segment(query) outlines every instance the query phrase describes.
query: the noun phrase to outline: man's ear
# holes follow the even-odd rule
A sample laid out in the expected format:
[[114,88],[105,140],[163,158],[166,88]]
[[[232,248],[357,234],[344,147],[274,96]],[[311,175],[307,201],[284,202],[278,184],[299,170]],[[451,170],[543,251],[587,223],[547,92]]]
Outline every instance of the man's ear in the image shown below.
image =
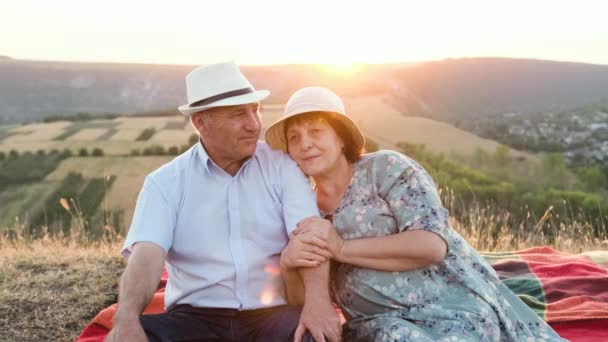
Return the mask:
[[201,132],[204,130],[204,115],[203,115],[199,113],[195,113],[197,114],[192,114],[190,118],[191,124],[196,131]]

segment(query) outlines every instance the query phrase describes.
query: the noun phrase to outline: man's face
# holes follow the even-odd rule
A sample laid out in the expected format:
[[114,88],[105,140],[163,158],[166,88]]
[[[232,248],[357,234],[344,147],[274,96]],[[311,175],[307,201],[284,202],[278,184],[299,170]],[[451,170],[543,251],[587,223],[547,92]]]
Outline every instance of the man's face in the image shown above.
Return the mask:
[[261,125],[259,109],[259,103],[252,103],[243,105],[213,108],[200,113],[193,114],[193,123],[199,132],[207,151],[213,160],[217,163],[240,161],[249,157],[254,154],[260,133]]

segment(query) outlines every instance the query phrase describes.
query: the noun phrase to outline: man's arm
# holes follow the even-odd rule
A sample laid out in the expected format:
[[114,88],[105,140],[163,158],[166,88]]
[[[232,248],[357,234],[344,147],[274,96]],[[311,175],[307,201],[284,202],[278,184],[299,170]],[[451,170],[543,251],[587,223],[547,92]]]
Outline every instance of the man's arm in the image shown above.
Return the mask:
[[[300,320],[295,336],[295,341],[299,342],[307,329],[311,333],[317,342],[328,341],[340,341],[341,327],[339,317],[331,302],[329,294],[329,262],[325,262],[319,266],[311,268],[297,269],[305,286],[305,301]],[[298,167],[296,163],[286,155],[282,155],[276,160],[281,164],[280,175],[282,192],[281,196],[285,225],[289,233],[295,229],[300,222],[309,217],[319,215],[316,201],[316,197],[309,180]]]
[[113,328],[105,341],[148,341],[140,322],[140,316],[157,289],[164,265],[165,257],[165,252],[159,245],[149,242],[140,242],[134,245],[125,270],[121,278],[119,292],[118,309],[114,317],[114,323]]
[[330,263],[326,262],[314,268],[299,268],[298,271],[304,283],[305,291],[305,302],[303,307],[299,324],[295,334],[295,341],[300,342],[302,337],[308,329],[316,342],[328,341],[335,342],[341,341],[341,323],[338,315],[331,302],[329,291],[329,279]]
[[282,278],[283,278],[287,300],[289,305],[304,305],[304,285],[300,276],[297,270],[288,268],[282,264],[280,268]]
[[[304,305],[304,284],[297,268],[307,268],[316,267],[325,262],[331,260],[331,254],[327,249],[327,244],[320,239],[314,236],[293,236],[283,250],[280,259],[280,268],[286,291],[288,303],[292,305]],[[314,244],[317,244],[324,247],[319,247]]]

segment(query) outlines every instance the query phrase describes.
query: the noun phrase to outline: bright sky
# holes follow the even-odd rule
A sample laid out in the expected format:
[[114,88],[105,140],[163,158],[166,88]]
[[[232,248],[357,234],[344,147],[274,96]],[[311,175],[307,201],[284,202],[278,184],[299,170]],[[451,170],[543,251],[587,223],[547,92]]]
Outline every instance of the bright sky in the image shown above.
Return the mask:
[[342,64],[420,61],[457,57],[493,56],[531,58],[608,64],[608,1],[493,0],[343,1],[321,0],[292,1],[282,0],[211,1],[197,0],[148,1],[132,0],[75,1],[63,0],[0,0],[0,55],[26,59],[183,64],[204,64],[233,59],[240,64],[311,63]]

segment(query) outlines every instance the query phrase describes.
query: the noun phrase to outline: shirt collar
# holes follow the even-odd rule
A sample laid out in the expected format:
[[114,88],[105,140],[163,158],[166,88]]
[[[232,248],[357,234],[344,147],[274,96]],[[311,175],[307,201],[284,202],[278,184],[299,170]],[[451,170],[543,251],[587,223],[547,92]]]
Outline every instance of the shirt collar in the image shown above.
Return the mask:
[[200,161],[201,161],[204,169],[208,172],[210,171],[209,167],[209,163],[212,162],[209,157],[202,143],[202,142],[199,137],[199,141],[196,144],[195,148]]

